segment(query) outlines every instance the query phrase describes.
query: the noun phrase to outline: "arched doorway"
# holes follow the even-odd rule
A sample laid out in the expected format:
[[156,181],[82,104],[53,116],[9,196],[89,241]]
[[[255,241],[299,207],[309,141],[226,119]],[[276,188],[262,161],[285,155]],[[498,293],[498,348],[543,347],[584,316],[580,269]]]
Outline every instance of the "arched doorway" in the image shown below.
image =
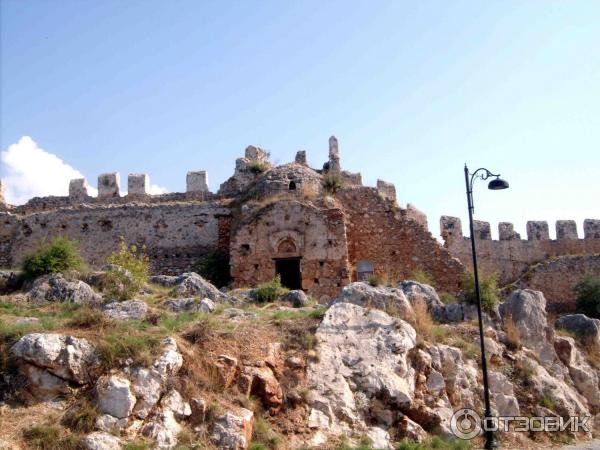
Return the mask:
[[277,252],[278,258],[274,258],[276,274],[280,276],[281,284],[289,289],[302,289],[302,280],[300,268],[300,257],[291,255],[297,255],[297,247],[293,239],[288,237],[282,240],[277,247]]

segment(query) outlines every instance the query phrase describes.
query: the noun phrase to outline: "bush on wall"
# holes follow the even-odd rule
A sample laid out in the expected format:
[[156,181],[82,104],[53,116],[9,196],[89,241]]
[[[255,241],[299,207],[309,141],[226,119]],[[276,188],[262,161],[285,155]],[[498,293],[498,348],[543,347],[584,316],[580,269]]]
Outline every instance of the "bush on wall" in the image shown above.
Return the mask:
[[85,270],[85,264],[81,256],[76,242],[64,237],[56,237],[50,241],[43,243],[35,250],[27,254],[24,258],[22,265],[22,269],[26,277],[33,278],[46,274],[53,273],[63,273],[70,270],[74,270],[81,271]]

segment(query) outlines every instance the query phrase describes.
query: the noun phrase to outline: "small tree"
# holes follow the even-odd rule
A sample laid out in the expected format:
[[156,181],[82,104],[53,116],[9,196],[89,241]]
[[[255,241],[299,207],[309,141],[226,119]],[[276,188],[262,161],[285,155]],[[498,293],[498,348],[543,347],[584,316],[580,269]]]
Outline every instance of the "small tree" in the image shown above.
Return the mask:
[[79,252],[76,242],[64,237],[57,237],[49,242],[43,243],[35,250],[25,256],[22,265],[22,269],[26,277],[33,278],[46,274],[53,273],[63,273],[69,270],[76,270],[80,271],[85,269],[85,264]]
[[[480,289],[482,309],[488,313],[492,312],[499,302],[500,296],[495,275],[489,275],[491,276],[484,277],[480,279]],[[462,283],[462,287],[464,291],[464,297],[466,302],[472,304],[477,304],[477,299],[475,287],[474,277],[471,273],[467,273],[463,276]]]
[[594,318],[600,318],[600,276],[595,276],[591,274],[586,274],[573,288],[573,289],[577,297],[577,307],[580,312]]
[[107,273],[107,286],[106,290],[109,297],[118,300],[127,300],[133,298],[136,293],[142,288],[147,281],[149,273],[149,260],[147,256],[138,250],[137,246],[133,245],[128,247],[123,237],[121,237],[118,250],[110,255],[106,261],[109,266]]
[[268,170],[270,165],[266,162],[262,161],[253,161],[248,165],[248,169],[254,174],[257,175],[262,173]]

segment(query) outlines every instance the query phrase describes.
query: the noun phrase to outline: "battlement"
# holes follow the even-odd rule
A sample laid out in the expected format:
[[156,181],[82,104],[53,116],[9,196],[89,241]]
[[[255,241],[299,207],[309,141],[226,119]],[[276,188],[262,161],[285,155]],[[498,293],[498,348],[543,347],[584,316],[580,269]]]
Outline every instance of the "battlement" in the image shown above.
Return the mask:
[[[468,239],[470,237],[463,235],[461,219],[456,217],[448,216],[442,216],[440,219],[440,232],[444,241],[451,241],[462,238]],[[526,225],[527,235],[527,241],[546,241],[551,240],[549,234],[549,226],[547,221],[528,221]],[[576,221],[572,220],[558,220],[555,225],[556,233],[556,240],[575,240],[579,239],[577,228]],[[499,241],[508,241],[521,240],[520,234],[514,231],[514,225],[509,222],[500,222],[498,225]],[[583,239],[600,239],[600,220],[596,219],[585,219],[583,224],[584,234]],[[492,240],[490,222],[474,220],[474,235],[477,240]]]

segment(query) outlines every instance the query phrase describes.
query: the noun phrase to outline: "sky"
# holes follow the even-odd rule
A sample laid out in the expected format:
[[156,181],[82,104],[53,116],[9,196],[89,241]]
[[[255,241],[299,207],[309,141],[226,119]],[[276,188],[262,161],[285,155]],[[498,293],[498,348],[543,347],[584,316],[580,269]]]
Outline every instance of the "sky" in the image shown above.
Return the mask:
[[126,188],[127,173],[148,172],[153,192],[184,192],[186,171],[207,170],[212,192],[233,173],[235,161],[249,144],[269,150],[273,163],[291,162],[297,150],[307,150],[309,164],[319,169],[327,159],[329,135],[338,137],[343,170],[362,172],[364,184],[374,186],[378,178],[394,182],[401,207],[410,202],[428,215],[431,232],[438,237],[440,215],[461,216],[465,234],[468,228],[463,166],[485,167],[509,180],[510,190],[488,191],[484,182],[475,183],[475,219],[490,221],[496,238],[498,221],[511,221],[524,238],[527,220],[548,220],[552,237],[556,219],[575,219],[581,236],[583,218],[600,218],[600,3],[596,1],[333,1],[59,0],[0,0],[0,173],[10,202],[19,204],[36,195],[66,195],[69,179],[84,176],[93,187],[100,173],[118,171]]

